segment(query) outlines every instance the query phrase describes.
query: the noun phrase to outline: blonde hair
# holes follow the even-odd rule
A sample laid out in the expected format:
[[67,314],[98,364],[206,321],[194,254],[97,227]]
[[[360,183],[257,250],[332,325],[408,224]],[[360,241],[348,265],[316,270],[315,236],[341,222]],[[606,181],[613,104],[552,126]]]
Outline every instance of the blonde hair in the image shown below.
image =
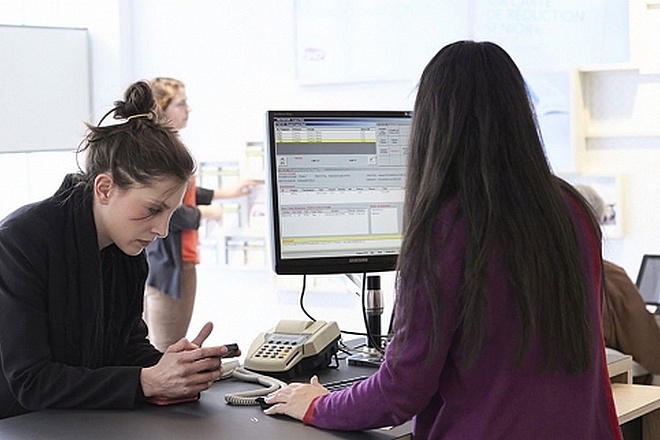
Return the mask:
[[182,81],[173,78],[165,77],[158,77],[148,81],[151,87],[156,101],[161,110],[165,111],[178,92],[185,88],[185,86]]

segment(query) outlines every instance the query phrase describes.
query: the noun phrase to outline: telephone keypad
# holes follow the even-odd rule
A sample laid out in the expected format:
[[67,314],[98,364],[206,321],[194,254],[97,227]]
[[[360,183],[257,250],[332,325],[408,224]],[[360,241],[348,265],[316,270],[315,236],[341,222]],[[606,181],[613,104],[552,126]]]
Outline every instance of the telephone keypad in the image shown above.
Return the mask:
[[298,334],[294,335],[273,333],[266,335],[265,341],[255,354],[256,357],[271,359],[284,359],[291,354],[291,351],[300,345],[302,345],[309,336],[305,334],[301,335]]

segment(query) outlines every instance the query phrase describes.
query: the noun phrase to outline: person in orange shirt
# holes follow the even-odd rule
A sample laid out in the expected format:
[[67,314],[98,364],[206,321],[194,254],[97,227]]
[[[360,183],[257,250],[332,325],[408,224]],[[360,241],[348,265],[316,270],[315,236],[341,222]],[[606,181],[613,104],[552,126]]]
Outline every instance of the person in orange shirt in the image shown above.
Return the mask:
[[[200,263],[198,248],[198,229],[202,219],[222,220],[222,206],[212,204],[213,199],[237,197],[247,195],[254,185],[254,181],[246,180],[231,188],[210,189],[197,187],[193,176],[184,197],[183,205],[174,212],[167,237],[155,241],[146,249],[150,267],[145,294],[144,317],[149,329],[149,338],[152,344],[162,351],[186,336],[193,312],[197,284],[196,265]],[[158,77],[149,82],[153,91],[157,104],[175,129],[180,130],[186,127],[190,111],[183,82],[174,78]]]

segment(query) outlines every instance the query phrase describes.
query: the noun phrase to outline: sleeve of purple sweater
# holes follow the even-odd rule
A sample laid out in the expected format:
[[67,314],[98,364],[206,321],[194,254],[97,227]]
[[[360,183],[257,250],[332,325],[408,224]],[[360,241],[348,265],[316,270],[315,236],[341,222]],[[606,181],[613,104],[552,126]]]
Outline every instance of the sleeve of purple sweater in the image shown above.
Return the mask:
[[386,359],[375,374],[351,388],[321,396],[316,402],[310,424],[320,428],[342,430],[361,430],[402,424],[424,408],[437,388],[439,376],[436,364],[424,364],[424,352],[418,339],[410,345],[406,358],[394,365]]

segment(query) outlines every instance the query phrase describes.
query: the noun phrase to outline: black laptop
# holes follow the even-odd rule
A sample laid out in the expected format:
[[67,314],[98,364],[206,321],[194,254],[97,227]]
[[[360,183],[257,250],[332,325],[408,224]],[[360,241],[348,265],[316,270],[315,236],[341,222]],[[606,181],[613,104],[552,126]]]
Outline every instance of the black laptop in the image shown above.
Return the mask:
[[636,282],[637,287],[646,304],[649,311],[656,314],[660,314],[660,255],[644,255],[642,261]]

